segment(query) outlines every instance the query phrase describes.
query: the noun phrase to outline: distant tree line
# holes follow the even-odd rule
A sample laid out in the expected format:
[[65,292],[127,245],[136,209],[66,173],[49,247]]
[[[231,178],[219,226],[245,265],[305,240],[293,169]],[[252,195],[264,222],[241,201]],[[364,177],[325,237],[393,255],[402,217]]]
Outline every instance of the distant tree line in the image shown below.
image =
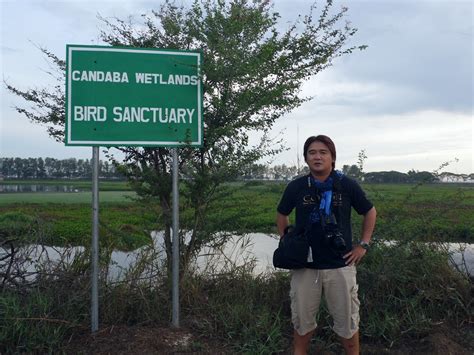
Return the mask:
[[[356,180],[371,183],[417,183],[422,182],[426,183],[445,182],[474,182],[474,174],[457,174],[449,172],[445,172],[438,174],[426,171],[417,171],[412,169],[406,173],[395,171],[363,172],[362,168],[362,164],[357,165],[343,165],[342,172],[346,175]],[[297,176],[307,174],[309,171],[307,166],[298,169],[298,167],[284,164],[280,165],[271,166],[263,164],[254,164],[247,167],[242,178],[245,180],[281,180],[288,181]]]
[[283,180],[287,181],[292,179],[296,176],[309,172],[307,167],[299,170],[297,166],[288,166],[284,164],[280,165],[271,166],[263,164],[252,164],[245,169],[242,178],[245,180]]
[[[71,158],[67,159],[44,158],[0,158],[0,173],[3,178],[16,179],[88,179],[92,178],[92,160]],[[124,177],[116,169],[114,165],[106,161],[99,161],[99,177],[111,179],[123,179]]]
[[363,176],[363,181],[370,183],[410,183],[427,182],[425,183],[439,182],[439,177],[430,172],[410,170],[408,173],[403,173],[396,171],[367,172]]
[[[80,159],[72,158],[66,159],[44,158],[0,158],[0,176],[9,179],[90,179],[92,175],[92,161],[88,159]],[[444,172],[438,175],[430,172],[410,170],[407,174],[396,171],[363,172],[360,165],[344,165],[342,169],[344,174],[357,180],[369,183],[413,183],[424,182],[428,183],[439,182],[474,182],[474,174],[459,174]],[[308,174],[309,170],[307,166],[299,168],[297,166],[284,164],[271,166],[264,164],[251,164],[245,169],[240,179],[245,180],[270,180],[289,181],[300,175]],[[125,179],[113,164],[107,161],[99,161],[99,177],[107,179]]]

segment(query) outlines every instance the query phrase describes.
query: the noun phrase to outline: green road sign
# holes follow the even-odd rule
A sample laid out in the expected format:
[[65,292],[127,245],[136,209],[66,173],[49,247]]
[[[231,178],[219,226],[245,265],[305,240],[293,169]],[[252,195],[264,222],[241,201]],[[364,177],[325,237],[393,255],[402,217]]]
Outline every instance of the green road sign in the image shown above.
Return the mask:
[[202,89],[200,73],[201,53],[192,51],[162,50],[144,48],[67,45],[66,112],[66,145],[83,146],[163,146],[176,147],[185,145],[202,146],[203,125],[202,116]]

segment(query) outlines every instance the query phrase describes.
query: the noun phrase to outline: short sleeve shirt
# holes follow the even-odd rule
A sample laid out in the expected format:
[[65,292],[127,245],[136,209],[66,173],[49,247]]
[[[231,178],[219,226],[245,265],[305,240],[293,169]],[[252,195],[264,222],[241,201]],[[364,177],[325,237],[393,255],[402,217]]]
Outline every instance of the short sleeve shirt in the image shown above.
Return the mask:
[[344,238],[346,245],[346,250],[341,252],[333,249],[327,241],[322,227],[320,222],[310,223],[310,214],[315,208],[319,209],[321,194],[312,183],[308,175],[296,179],[292,181],[287,185],[277,209],[280,214],[288,215],[296,208],[296,220],[295,222],[297,230],[307,229],[310,233],[310,243],[313,261],[307,264],[307,268],[324,269],[332,269],[346,266],[343,255],[352,249],[351,209],[353,208],[359,215],[364,215],[374,206],[366,197],[364,192],[356,181],[345,176],[338,178],[333,175],[333,179],[339,179],[338,188],[333,188],[332,209],[335,212],[337,208],[339,213],[335,213],[338,227]]

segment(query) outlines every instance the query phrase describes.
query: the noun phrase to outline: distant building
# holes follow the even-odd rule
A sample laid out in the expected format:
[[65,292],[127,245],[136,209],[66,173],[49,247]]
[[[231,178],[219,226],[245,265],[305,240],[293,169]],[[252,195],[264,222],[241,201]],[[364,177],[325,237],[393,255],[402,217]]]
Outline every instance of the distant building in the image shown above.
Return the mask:
[[474,174],[457,174],[449,172],[444,172],[439,175],[439,178],[440,182],[447,183],[474,183]]

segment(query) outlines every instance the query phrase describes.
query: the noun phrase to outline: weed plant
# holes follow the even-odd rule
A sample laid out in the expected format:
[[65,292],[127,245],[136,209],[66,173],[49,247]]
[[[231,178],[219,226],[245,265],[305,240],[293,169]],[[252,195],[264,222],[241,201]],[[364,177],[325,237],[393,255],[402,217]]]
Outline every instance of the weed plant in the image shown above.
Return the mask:
[[449,253],[443,248],[436,244],[429,244],[418,242],[398,242],[390,244],[380,242],[375,244],[358,268],[359,294],[361,305],[361,331],[363,336],[375,340],[384,339],[387,344],[400,343],[403,339],[418,338],[425,336],[437,325],[444,324],[455,329],[460,329],[472,323],[472,299],[470,295],[473,286],[470,279],[454,270],[449,264]]
[[81,327],[88,317],[89,307],[89,275],[88,254],[79,252],[71,255],[71,249],[66,249],[58,258],[50,259],[47,249],[36,246],[14,246],[14,252],[6,253],[0,249],[2,287],[0,291],[0,353],[47,353],[59,348],[69,334],[74,330]]
[[16,293],[11,291],[3,291],[0,300],[0,321],[1,325],[0,340],[0,349],[2,353],[46,351],[57,348],[63,340],[69,322],[50,318],[51,303],[52,297],[44,292],[35,291],[30,293],[25,298]]

